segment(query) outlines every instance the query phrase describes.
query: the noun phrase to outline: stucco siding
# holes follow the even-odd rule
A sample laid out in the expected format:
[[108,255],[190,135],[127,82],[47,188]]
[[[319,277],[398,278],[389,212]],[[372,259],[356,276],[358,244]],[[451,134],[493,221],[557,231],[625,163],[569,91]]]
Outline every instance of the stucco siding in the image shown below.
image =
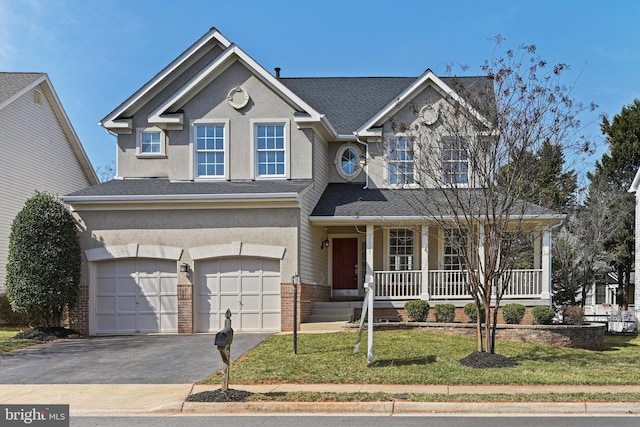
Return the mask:
[[[284,278],[289,277],[297,271],[296,258],[297,248],[297,223],[299,215],[297,209],[266,209],[228,209],[214,210],[210,209],[160,210],[131,211],[125,210],[82,211],[76,212],[81,218],[84,231],[82,238],[82,248],[86,250],[109,247],[119,247],[132,244],[180,248],[184,250],[180,262],[191,262],[190,249],[233,244],[274,246],[285,248],[280,270]],[[88,272],[86,264],[83,268],[83,283],[88,285]]]
[[0,141],[3,151],[0,162],[0,175],[2,203],[0,203],[0,293],[5,291],[6,273],[5,269],[8,253],[9,236],[13,220],[28,198],[34,195],[35,191],[46,191],[58,195],[67,194],[89,186],[90,182],[83,170],[46,96],[42,94],[40,106],[35,103],[35,90],[31,90],[4,108],[0,110]]

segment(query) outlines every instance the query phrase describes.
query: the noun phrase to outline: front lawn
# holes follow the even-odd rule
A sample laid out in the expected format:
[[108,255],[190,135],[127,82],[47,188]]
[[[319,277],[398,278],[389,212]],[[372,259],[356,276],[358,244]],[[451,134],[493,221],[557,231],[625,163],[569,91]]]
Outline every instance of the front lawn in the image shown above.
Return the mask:
[[39,341],[32,340],[26,339],[13,339],[11,338],[23,330],[19,328],[5,327],[0,327],[0,354],[39,343]]
[[[269,383],[331,383],[406,384],[573,384],[592,385],[615,384],[621,385],[640,384],[640,368],[637,363],[640,356],[640,338],[633,336],[606,336],[605,350],[600,352],[543,345],[500,341],[496,344],[497,352],[518,361],[518,366],[510,368],[477,369],[461,365],[458,361],[476,350],[476,339],[417,330],[375,331],[374,340],[375,363],[368,368],[366,357],[367,345],[365,333],[358,354],[352,354],[357,334],[348,332],[325,334],[298,334],[298,355],[293,354],[292,335],[274,335],[231,366],[231,384]],[[208,384],[221,384],[220,372],[202,382]]]

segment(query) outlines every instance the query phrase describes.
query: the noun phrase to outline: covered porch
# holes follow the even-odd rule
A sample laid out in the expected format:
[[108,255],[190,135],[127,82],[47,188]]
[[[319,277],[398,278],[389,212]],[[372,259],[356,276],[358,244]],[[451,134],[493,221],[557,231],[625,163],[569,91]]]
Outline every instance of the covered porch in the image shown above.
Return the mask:
[[[367,223],[352,225],[329,225],[324,228],[328,266],[327,276],[333,299],[359,299],[365,296],[365,284],[371,283],[375,292],[375,299],[379,301],[401,301],[420,299],[436,302],[455,302],[470,301],[471,297],[466,286],[469,273],[462,268],[461,261],[454,248],[450,246],[437,225],[404,223],[400,224]],[[503,298],[503,302],[529,300],[533,305],[550,304],[551,292],[551,231],[549,226],[542,224],[531,233],[531,252],[522,268],[514,269],[505,275],[506,287]]]

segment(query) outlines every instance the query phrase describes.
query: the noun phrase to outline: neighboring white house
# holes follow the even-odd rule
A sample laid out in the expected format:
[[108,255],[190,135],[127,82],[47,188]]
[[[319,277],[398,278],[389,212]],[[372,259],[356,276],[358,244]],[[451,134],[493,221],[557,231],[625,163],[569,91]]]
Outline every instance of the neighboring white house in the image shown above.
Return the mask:
[[0,141],[2,152],[0,159],[0,196],[3,200],[0,204],[0,293],[4,293],[5,288],[9,238],[12,222],[18,212],[22,209],[24,202],[38,191],[46,191],[60,196],[98,183],[99,181],[46,73],[24,73],[0,72]]

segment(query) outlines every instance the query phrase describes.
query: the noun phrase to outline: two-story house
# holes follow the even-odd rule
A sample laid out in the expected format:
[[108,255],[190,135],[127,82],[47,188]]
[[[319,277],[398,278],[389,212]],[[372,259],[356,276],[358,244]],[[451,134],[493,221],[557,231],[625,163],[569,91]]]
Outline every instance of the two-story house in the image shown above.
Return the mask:
[[[471,300],[459,282],[460,261],[435,223],[416,211],[401,193],[413,170],[413,151],[402,138],[395,139],[395,155],[389,156],[382,143],[393,131],[392,121],[400,117],[433,125],[438,119],[431,105],[420,105],[415,115],[407,105],[424,102],[447,103],[458,96],[447,78],[440,78],[429,70],[417,77],[317,78],[283,78],[277,68],[274,75],[213,28],[102,120],[101,125],[117,136],[117,179],[64,196],[85,229],[82,243],[86,257],[81,301],[72,316],[74,328],[95,334],[146,332],[213,332],[222,327],[226,310],[231,309],[234,328],[241,331],[292,329],[292,281],[299,278],[301,320],[306,320],[315,301],[363,298],[365,279],[374,280],[378,304],[400,309],[408,299],[455,302],[460,306]],[[533,239],[534,254],[531,268],[513,274],[515,286],[506,298],[531,305],[550,304],[550,227],[561,217],[541,208],[530,205],[526,214],[540,224]],[[486,95],[492,93],[492,81],[484,77],[467,77],[460,81]],[[463,154],[450,157],[450,168],[464,181],[468,173]]]

